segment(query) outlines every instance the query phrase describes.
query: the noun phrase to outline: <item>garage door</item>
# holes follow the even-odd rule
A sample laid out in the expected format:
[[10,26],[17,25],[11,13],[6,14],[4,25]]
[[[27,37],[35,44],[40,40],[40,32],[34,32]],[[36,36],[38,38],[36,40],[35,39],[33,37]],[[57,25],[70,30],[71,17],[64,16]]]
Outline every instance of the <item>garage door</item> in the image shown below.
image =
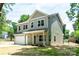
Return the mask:
[[23,35],[18,35],[16,36],[15,37],[15,43],[18,44],[25,44],[25,36]]

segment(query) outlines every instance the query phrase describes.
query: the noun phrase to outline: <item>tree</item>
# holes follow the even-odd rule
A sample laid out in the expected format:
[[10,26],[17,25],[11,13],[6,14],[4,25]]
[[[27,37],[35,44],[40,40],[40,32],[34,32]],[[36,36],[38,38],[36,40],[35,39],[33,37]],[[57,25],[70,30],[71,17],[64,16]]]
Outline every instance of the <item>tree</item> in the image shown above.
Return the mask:
[[64,38],[67,39],[69,38],[69,30],[65,30],[65,34]]
[[63,32],[64,36],[63,36],[65,40],[65,35],[66,25],[63,25]]
[[[79,3],[72,3],[70,4],[71,7],[70,10],[66,11],[66,13],[68,16],[70,20],[70,21],[74,21],[74,24],[73,24],[74,27],[73,27],[75,30],[76,28],[79,29]],[[74,20],[75,20],[75,21]]]
[[67,14],[71,22],[72,20],[74,22],[73,26],[74,30],[75,30],[74,35],[76,38],[79,38],[79,34],[78,36],[79,30],[79,3],[71,3],[70,6],[70,10],[66,11]]
[[18,22],[20,23],[28,20],[29,16],[30,15],[21,15],[20,20]]
[[0,33],[2,33],[2,31],[5,31],[9,33],[9,36],[12,41],[13,33],[13,31],[11,27],[7,25],[9,24],[6,22],[6,14],[11,10],[13,9],[10,7],[14,5],[14,3],[0,3],[0,13],[1,11],[0,16]]
[[10,38],[10,40],[11,42],[14,37],[14,33],[16,33],[17,29],[16,23],[17,24],[16,22],[13,22],[10,20],[5,21],[7,22],[8,26],[7,30],[5,31],[7,31]]
[[12,27],[9,27],[8,35],[10,38],[10,40],[11,42],[14,37],[14,31]]
[[14,3],[9,4],[11,3],[0,3],[0,13],[1,11],[0,18],[0,32],[3,31],[2,27],[4,27],[6,23],[6,15],[9,10],[12,10],[11,6],[15,5],[14,4]]
[[75,35],[73,35],[77,38],[75,39],[79,39],[79,30],[76,30],[75,33]]
[[4,3],[0,3],[0,11],[1,11]]
[[16,26],[17,23],[16,22],[12,22],[12,24],[14,32],[15,34],[17,31],[17,24]]
[[1,11],[4,3],[0,3],[0,17],[1,15]]
[[70,37],[75,37],[74,34],[75,36],[75,32],[71,32]]

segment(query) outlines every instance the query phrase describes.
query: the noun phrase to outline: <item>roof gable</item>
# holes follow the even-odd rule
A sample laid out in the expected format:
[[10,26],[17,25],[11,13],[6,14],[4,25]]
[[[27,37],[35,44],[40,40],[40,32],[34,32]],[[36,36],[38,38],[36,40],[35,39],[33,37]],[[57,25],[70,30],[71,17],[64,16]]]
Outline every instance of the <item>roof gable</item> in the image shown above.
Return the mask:
[[43,16],[47,16],[48,15],[44,13],[37,10],[35,10],[35,12],[31,15],[29,19],[31,19]]

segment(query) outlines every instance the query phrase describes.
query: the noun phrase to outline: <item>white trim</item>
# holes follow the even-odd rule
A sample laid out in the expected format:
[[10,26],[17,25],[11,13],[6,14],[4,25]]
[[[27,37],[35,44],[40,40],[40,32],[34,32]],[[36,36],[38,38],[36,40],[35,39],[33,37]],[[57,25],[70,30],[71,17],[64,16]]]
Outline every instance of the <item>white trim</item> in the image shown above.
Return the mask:
[[23,32],[25,34],[34,33],[38,33],[46,31],[44,30],[37,30],[35,31]]

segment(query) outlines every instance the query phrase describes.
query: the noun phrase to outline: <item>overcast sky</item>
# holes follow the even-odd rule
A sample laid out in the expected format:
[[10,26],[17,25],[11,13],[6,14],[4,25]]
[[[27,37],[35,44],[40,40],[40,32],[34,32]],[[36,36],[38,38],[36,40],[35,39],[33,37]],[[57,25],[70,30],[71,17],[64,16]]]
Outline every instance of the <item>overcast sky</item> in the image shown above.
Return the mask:
[[15,22],[16,22],[21,18],[19,17],[23,14],[27,14],[31,15],[36,9],[45,13],[50,14],[59,13],[60,16],[63,22],[63,23],[67,25],[66,28],[67,29],[69,29],[71,33],[73,31],[72,24],[72,22],[70,22],[68,17],[67,16],[65,12],[68,10],[69,10],[70,6],[69,3],[49,3],[51,4],[47,3],[17,3],[19,4],[15,4],[12,8],[13,8],[13,11],[9,11],[9,13],[7,15],[7,19],[11,20]]

